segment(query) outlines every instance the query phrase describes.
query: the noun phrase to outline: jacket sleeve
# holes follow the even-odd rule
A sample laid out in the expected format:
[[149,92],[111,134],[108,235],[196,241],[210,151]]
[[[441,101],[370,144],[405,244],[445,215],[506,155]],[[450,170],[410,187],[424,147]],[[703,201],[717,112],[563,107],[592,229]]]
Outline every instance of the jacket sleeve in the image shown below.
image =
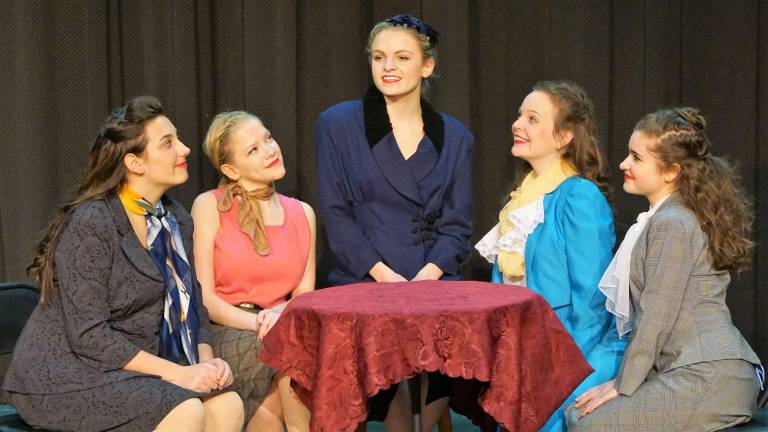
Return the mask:
[[194,275],[193,279],[195,286],[195,295],[197,296],[198,318],[200,325],[198,336],[198,344],[205,344],[213,346],[213,341],[211,328],[209,315],[207,309],[204,304],[203,300],[201,286]]
[[473,182],[472,172],[474,139],[469,132],[465,132],[458,146],[460,153],[458,167],[455,175],[446,193],[439,222],[436,227],[435,242],[428,255],[427,262],[431,262],[438,266],[445,274],[455,275],[460,273],[460,265],[467,256],[469,249],[469,240],[472,230],[473,194],[472,188]]
[[353,210],[353,202],[349,188],[350,179],[339,147],[343,147],[343,143],[338,143],[334,137],[332,124],[322,113],[316,124],[315,136],[317,161],[319,206],[329,245],[336,258],[345,269],[359,279],[363,279],[376,263],[383,260],[357,222]]
[[[605,310],[605,296],[599,291],[598,284],[611,259],[615,236],[612,211],[605,197],[595,185],[587,181],[582,181],[568,193],[564,207],[562,224],[572,311],[568,318],[570,328],[586,328],[596,318],[606,321],[610,318]],[[596,326],[591,326],[597,330],[593,332],[578,332],[574,333],[575,341],[586,356],[600,340],[604,333]]]
[[54,252],[55,280],[58,297],[55,301],[61,301],[65,334],[74,353],[86,363],[101,371],[119,370],[139,353],[139,348],[133,344],[121,333],[112,329],[110,325],[109,289],[111,281],[113,257],[116,245],[114,234],[110,233],[111,228],[105,221],[112,220],[106,207],[100,207],[100,203],[87,203],[73,211],[61,232]]
[[681,309],[687,286],[695,261],[693,243],[693,237],[682,221],[669,219],[656,222],[649,228],[647,252],[644,258],[644,281],[643,290],[638,302],[641,313],[635,327],[635,333],[625,353],[615,386],[621,395],[631,396],[647,378],[653,367],[655,359],[670,336]]

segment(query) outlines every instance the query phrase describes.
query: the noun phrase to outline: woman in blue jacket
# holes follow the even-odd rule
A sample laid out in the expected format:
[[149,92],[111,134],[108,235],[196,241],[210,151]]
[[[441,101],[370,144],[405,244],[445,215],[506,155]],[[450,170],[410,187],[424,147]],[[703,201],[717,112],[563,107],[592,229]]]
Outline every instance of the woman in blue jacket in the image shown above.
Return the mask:
[[[362,101],[348,101],[335,105],[321,114],[316,125],[320,212],[336,262],[328,280],[335,285],[368,281],[389,282],[412,280],[459,279],[461,263],[468,253],[472,213],[472,135],[460,122],[436,111],[422,98],[422,82],[431,75],[435,65],[439,34],[427,24],[412,16],[394,16],[376,25],[370,33],[368,49],[373,85]],[[384,420],[389,430],[407,430],[409,409],[400,396],[389,410],[396,386],[376,394],[369,406],[370,419]],[[430,404],[423,417],[424,430],[431,430],[432,413],[439,413],[447,401],[443,398],[440,404]],[[407,394],[401,385],[397,395]]]
[[493,281],[525,286],[539,293],[548,301],[595,371],[586,379],[551,417],[542,430],[551,431],[565,431],[562,409],[584,390],[613,376],[618,368],[627,341],[621,340],[605,307],[606,298],[598,288],[598,283],[611,259],[615,237],[612,211],[606,198],[607,185],[603,175],[603,161],[598,146],[593,106],[582,88],[572,83],[564,81],[549,81],[535,85],[520,107],[519,116],[512,126],[513,141],[512,154],[526,161],[529,170],[500,213],[499,222],[476,246],[481,255],[494,264]]

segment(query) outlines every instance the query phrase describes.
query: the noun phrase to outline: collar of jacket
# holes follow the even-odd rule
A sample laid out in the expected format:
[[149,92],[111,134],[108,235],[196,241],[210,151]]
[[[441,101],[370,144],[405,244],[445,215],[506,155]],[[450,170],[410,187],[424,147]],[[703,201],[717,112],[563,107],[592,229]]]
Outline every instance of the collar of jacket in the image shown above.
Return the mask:
[[656,211],[657,214],[660,211],[665,208],[670,207],[677,205],[681,205],[685,206],[685,202],[679,192],[675,191],[670,195],[668,196]]
[[[392,131],[392,127],[386,107],[386,103],[383,95],[373,84],[369,88],[363,101],[363,106],[366,137],[371,148],[381,141],[386,135]],[[426,102],[422,96],[421,101],[422,117],[425,133],[433,144],[439,155],[443,147],[445,127],[443,117]]]

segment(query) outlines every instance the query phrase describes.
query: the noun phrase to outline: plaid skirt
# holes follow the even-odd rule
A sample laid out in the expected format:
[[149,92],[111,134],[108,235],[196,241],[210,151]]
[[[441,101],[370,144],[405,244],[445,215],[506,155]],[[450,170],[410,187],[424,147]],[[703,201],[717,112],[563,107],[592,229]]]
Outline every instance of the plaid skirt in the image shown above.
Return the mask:
[[238,393],[244,404],[246,424],[250,419],[258,407],[262,403],[270,388],[272,379],[276,371],[258,359],[261,349],[261,344],[257,337],[257,332],[236,329],[211,323],[214,353],[229,364],[233,372],[234,380],[232,389]]

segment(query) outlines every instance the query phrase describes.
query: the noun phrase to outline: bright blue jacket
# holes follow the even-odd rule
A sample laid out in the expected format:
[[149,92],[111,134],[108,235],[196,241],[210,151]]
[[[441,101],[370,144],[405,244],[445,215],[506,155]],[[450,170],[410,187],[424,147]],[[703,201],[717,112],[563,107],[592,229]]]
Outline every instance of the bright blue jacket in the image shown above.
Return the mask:
[[[585,379],[548,421],[542,431],[566,431],[562,410],[584,391],[593,386],[614,378],[618,370],[628,338],[619,339],[613,316],[605,308],[606,296],[598,289],[598,283],[611,260],[615,237],[613,215],[607,200],[594,183],[580,177],[572,177],[565,181],[555,190],[544,197],[544,221],[527,238],[525,254],[526,283],[529,288],[539,293],[548,301],[595,371]],[[492,282],[501,283],[502,277],[496,264],[493,269]]]

